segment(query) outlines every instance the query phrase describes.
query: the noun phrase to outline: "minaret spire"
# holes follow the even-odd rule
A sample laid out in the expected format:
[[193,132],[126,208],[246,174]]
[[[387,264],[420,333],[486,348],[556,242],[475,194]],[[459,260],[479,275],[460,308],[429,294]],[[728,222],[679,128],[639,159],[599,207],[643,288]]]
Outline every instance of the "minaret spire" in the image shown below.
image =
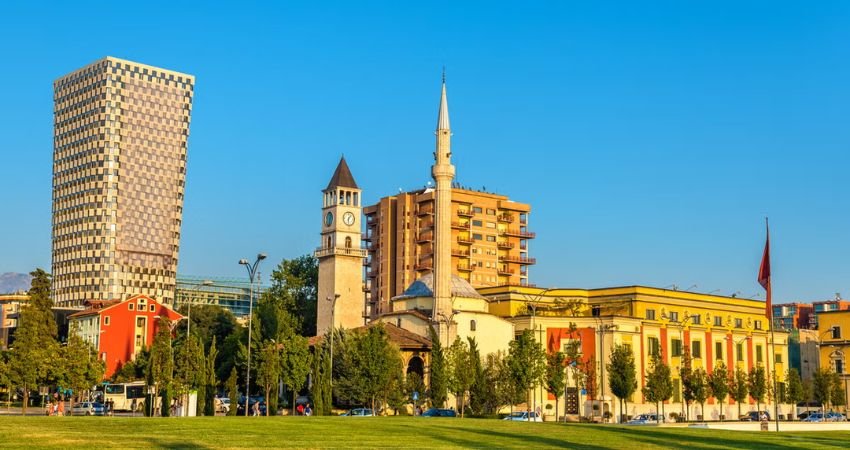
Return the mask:
[[[451,184],[455,174],[455,168],[451,163],[451,134],[449,120],[445,76],[445,68],[443,72],[441,94],[436,134],[435,162],[432,168],[432,176],[436,184],[435,199],[434,267],[433,272],[434,282],[433,287],[434,301],[432,315],[432,320],[439,321],[451,316],[453,308],[451,295],[452,273],[453,275],[451,250],[452,190]],[[449,323],[444,334],[441,327],[439,333],[441,341],[446,345],[450,344],[447,340]]]

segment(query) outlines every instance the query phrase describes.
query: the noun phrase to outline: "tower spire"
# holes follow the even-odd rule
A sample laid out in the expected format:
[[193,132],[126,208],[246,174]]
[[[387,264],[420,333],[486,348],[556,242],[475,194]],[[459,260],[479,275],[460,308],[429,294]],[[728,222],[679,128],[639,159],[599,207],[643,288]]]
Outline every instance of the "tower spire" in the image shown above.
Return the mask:
[[445,66],[442,73],[442,88],[440,104],[438,115],[438,119],[437,130],[450,130],[448,107],[447,101],[446,84],[446,79]]

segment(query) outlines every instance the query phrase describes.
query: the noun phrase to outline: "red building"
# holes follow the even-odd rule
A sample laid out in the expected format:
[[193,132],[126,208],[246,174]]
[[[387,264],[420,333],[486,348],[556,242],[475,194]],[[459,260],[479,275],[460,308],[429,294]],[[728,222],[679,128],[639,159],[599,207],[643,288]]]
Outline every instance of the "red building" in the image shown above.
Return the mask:
[[110,378],[123,364],[134,359],[140,351],[152,345],[160,317],[167,317],[173,324],[184,317],[168,307],[145,295],[136,295],[126,300],[90,301],[86,302],[87,309],[73,314],[69,316],[69,328],[96,347],[101,359],[106,362],[105,378]]

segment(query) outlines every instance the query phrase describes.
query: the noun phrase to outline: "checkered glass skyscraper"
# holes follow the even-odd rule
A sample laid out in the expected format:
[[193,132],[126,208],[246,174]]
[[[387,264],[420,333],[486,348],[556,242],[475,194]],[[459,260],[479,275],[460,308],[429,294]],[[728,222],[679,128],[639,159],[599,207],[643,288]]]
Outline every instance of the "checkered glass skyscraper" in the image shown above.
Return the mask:
[[194,76],[111,57],[107,57],[57,79],[54,83],[54,138],[52,252],[53,294],[56,306],[79,307],[85,300],[123,299],[136,294],[145,294],[170,305],[174,300],[186,170],[187,148],[194,84]]

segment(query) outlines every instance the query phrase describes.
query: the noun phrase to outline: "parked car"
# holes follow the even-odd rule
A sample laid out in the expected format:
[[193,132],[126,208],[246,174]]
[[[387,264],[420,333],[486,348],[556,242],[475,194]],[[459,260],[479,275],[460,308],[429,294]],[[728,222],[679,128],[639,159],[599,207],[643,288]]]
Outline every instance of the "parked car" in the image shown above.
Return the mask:
[[373,410],[368,408],[357,408],[349,410],[345,413],[341,414],[341,416],[349,416],[366,417],[370,417],[374,416]]
[[820,412],[816,412],[811,414],[802,421],[807,422],[841,422],[846,421],[846,417],[842,414],[835,412],[829,412],[825,414]]
[[102,403],[96,402],[82,402],[75,404],[71,411],[71,415],[82,415],[91,416],[93,415],[100,416],[104,415],[105,411],[105,407]]
[[638,425],[655,424],[660,422],[663,423],[664,421],[662,416],[658,414],[651,413],[649,414],[641,414],[633,418],[625,423],[628,425]]
[[226,397],[215,398],[215,412],[222,412],[226,414],[229,412],[231,406],[230,399]]
[[457,415],[456,411],[453,409],[435,408],[431,408],[424,412],[419,416],[424,417],[456,417]]
[[810,415],[817,413],[814,411],[805,411],[801,413],[797,416],[798,421],[799,420],[803,420],[807,419]]
[[542,422],[542,418],[535,412],[521,411],[517,411],[519,412],[514,412],[503,419],[507,421],[517,421],[538,422]]
[[772,419],[768,411],[751,411],[741,416],[740,416],[739,420],[744,421],[755,421],[757,422],[761,420],[762,415],[764,415],[768,421]]

